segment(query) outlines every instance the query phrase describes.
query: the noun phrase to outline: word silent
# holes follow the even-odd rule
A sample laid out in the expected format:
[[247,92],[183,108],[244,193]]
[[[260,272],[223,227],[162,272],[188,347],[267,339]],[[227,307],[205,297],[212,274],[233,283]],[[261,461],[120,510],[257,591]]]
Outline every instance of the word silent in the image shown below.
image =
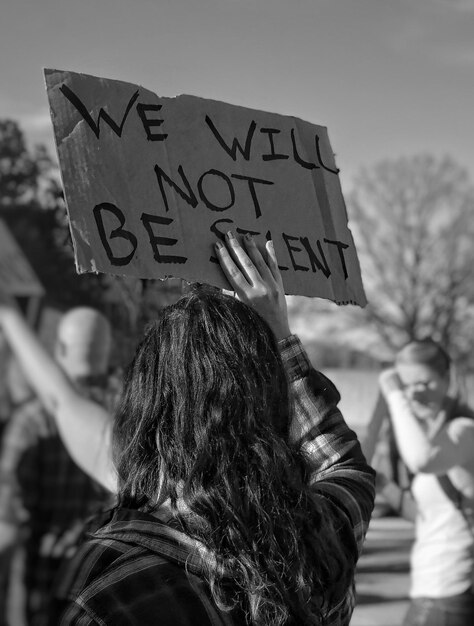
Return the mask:
[[[310,241],[309,237],[285,233],[278,234],[284,243],[292,269],[296,272],[321,271],[327,279],[336,271],[347,279],[348,273],[344,252],[349,246],[344,242],[323,238]],[[112,266],[126,266],[132,262],[139,244],[137,235],[127,227],[125,214],[113,203],[101,203],[94,207],[93,214],[102,246]],[[166,235],[164,231],[175,221],[169,217],[155,215],[143,212],[140,219],[149,241],[154,260],[158,263],[183,264],[187,262],[188,258],[169,249],[179,246],[178,239]],[[267,240],[272,239],[272,232],[262,233],[236,226],[231,218],[224,218],[215,221],[210,227],[210,231],[219,239],[223,239],[225,232],[234,229],[240,235],[250,234],[257,237],[263,234]],[[333,255],[328,253],[332,248],[337,251],[338,267],[332,267]],[[279,265],[282,272],[291,269],[286,265]],[[217,264],[217,259],[211,255],[209,261]],[[112,243],[115,239],[117,243],[115,252]]]

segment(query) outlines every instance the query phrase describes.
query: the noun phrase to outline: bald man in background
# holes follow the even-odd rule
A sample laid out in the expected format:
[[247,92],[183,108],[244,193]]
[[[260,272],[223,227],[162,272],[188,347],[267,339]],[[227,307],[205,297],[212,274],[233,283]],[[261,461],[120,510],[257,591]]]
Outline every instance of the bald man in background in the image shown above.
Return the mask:
[[[49,600],[59,566],[73,549],[83,523],[89,516],[111,504],[110,495],[73,462],[60,438],[56,424],[51,414],[46,410],[40,396],[24,404],[12,416],[5,431],[0,456],[0,558],[6,558],[13,545],[21,545],[23,558],[21,570],[22,584],[12,586],[23,591],[24,609],[18,613],[18,606],[14,607],[15,623],[10,622],[9,626],[18,626],[19,614],[28,626],[42,626],[48,623],[48,610]],[[107,407],[112,400],[107,397],[107,375],[111,345],[111,330],[107,319],[96,310],[86,307],[78,307],[65,314],[59,323],[54,351],[55,357],[69,378],[84,395]],[[29,375],[26,358],[22,355],[25,374]],[[8,330],[4,329],[8,341]]]

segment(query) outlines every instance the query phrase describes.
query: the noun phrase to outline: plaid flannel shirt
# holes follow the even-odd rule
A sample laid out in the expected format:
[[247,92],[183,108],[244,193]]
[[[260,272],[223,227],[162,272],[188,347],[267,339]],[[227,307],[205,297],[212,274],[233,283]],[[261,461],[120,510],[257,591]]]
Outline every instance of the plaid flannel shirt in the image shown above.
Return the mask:
[[58,569],[66,552],[76,544],[85,519],[106,507],[111,507],[111,496],[74,463],[61,440],[54,420],[44,409],[38,400],[31,400],[18,408],[7,424],[0,452],[0,521],[19,529],[23,543],[25,608],[30,624],[45,624],[48,606]]
[[[213,564],[212,558],[201,545],[175,529],[142,512],[120,509],[81,549],[63,580],[63,585],[58,591],[57,609],[63,616],[53,623],[63,626],[172,626],[243,626],[248,623],[238,610],[231,613],[220,611],[212,601],[204,579],[205,567]],[[360,553],[372,510],[374,498],[374,472],[366,463],[355,435],[346,425],[337,406],[340,396],[331,381],[313,369],[297,337],[291,336],[279,343],[290,385],[292,404],[290,439],[305,450],[311,465],[310,483],[315,491],[330,500],[340,532],[350,536],[341,537],[353,550],[355,561]],[[347,626],[354,607],[354,585],[340,593],[338,603],[329,609],[323,626]]]

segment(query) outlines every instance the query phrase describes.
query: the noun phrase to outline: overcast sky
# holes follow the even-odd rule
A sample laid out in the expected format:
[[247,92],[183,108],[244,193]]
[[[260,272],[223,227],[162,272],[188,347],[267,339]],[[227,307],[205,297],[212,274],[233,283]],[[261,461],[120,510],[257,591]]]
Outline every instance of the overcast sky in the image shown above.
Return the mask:
[[76,71],[138,83],[164,97],[187,93],[295,116],[327,127],[345,188],[361,166],[368,166],[381,158],[425,152],[450,155],[468,169],[474,181],[474,0],[2,0],[0,15],[0,117],[18,118],[29,140],[54,144],[41,68],[46,67]]

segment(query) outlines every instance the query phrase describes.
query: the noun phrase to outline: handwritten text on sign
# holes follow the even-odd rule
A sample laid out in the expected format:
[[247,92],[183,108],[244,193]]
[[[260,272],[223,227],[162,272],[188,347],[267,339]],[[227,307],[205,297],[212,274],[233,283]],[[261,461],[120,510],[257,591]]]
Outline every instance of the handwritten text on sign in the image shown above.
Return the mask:
[[163,99],[137,85],[58,70],[44,70],[75,250],[78,271],[99,271],[148,278],[178,277],[228,287],[213,252],[213,243],[230,229],[239,234],[252,233],[263,248],[264,240],[272,237],[282,272],[286,293],[326,297],[337,302],[366,303],[358,262],[347,219],[336,167],[325,128],[296,119],[190,96]]

